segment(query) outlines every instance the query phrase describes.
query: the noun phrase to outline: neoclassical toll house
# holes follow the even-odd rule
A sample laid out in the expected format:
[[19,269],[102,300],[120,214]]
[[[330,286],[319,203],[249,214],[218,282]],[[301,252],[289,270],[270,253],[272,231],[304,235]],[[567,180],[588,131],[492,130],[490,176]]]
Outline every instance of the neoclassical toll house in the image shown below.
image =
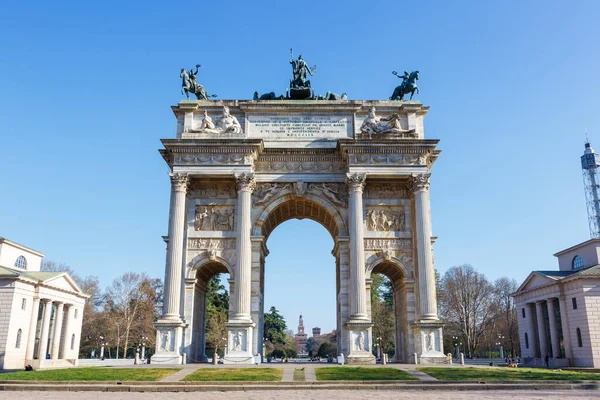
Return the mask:
[[332,252],[336,260],[337,329],[338,349],[351,364],[374,364],[370,296],[371,273],[383,273],[391,279],[394,294],[396,361],[425,363],[445,360],[442,350],[442,325],[438,318],[435,291],[429,192],[430,169],[441,151],[436,149],[439,140],[425,139],[423,120],[429,108],[416,101],[282,100],[236,101],[199,100],[181,102],[172,108],[177,120],[176,139],[162,139],[164,147],[160,152],[171,169],[171,193],[163,315],[157,322],[157,347],[152,362],[199,362],[205,360],[205,306],[207,281],[217,273],[229,273],[231,297],[225,363],[252,363],[255,355],[263,353],[264,271],[268,253],[267,242],[272,230],[286,220],[308,218],[320,223],[330,232],[335,244]]
[[4,238],[0,237],[0,327],[0,369],[23,369],[27,364],[36,368],[58,368],[76,365],[78,357],[84,304],[89,295],[84,294],[68,274],[64,272],[40,272],[41,262],[44,254]]

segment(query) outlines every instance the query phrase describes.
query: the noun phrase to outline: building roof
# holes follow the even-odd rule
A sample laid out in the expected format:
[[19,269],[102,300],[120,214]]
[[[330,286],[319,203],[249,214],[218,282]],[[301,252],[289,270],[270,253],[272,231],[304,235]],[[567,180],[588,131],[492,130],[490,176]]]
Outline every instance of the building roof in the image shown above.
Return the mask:
[[[72,286],[72,290],[86,297],[90,296],[83,293],[75,281],[69,276],[67,272],[61,271],[46,272],[36,271],[24,271],[6,267],[0,265],[0,278],[4,277],[7,278],[17,278],[21,277],[27,279],[35,281],[37,283],[45,283],[53,280],[56,278],[62,277]],[[56,282],[48,283],[49,286],[55,287]]]
[[16,247],[34,254],[38,256],[43,257],[46,255],[38,251],[10,240],[0,236],[0,244],[2,243],[6,243],[12,245]]
[[529,283],[533,280],[535,276],[541,276],[550,280],[544,286],[557,283],[559,281],[569,280],[594,276],[600,276],[600,264],[571,271],[549,270],[544,270],[532,271],[530,274],[513,295],[530,290],[536,289],[540,286],[536,286],[531,289],[528,289]]
[[600,246],[600,238],[593,238],[575,245],[568,248],[560,251],[554,254],[555,257],[558,257],[564,254],[579,248],[584,247],[592,243],[596,243]]

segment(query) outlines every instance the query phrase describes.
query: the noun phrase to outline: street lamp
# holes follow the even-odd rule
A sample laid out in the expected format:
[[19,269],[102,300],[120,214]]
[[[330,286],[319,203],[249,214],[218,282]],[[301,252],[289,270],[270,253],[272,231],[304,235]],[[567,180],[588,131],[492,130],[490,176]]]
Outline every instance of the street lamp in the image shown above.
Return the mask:
[[381,337],[377,337],[378,345],[378,356],[381,360],[382,355],[381,342],[382,338]]
[[142,336],[141,339],[142,343],[141,358],[143,360],[145,360],[145,341],[150,339],[147,337]]
[[104,341],[104,336],[100,335],[99,338],[101,346],[100,357],[101,360],[104,360],[104,348],[105,344]]
[[453,342],[454,340],[455,352],[455,356],[458,360],[459,356],[459,352],[458,339],[460,339],[456,336],[452,336]]
[[505,337],[503,335],[499,334],[498,333],[498,338],[499,342],[497,344],[499,347],[499,357],[503,359],[504,359],[503,345],[502,344]]

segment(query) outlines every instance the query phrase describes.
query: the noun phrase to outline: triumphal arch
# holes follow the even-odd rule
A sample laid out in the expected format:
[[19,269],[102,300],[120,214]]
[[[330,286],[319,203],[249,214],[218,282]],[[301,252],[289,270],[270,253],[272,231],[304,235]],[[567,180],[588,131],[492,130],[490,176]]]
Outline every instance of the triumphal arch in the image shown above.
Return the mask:
[[172,108],[177,120],[176,138],[161,140],[165,148],[159,151],[171,169],[171,192],[163,314],[157,322],[157,344],[153,362],[200,362],[206,360],[205,311],[207,282],[217,273],[229,273],[230,305],[225,363],[253,363],[255,355],[263,353],[264,273],[268,254],[267,241],[273,229],[286,220],[307,218],[322,224],[333,237],[336,275],[338,353],[343,353],[351,364],[374,363],[370,297],[371,273],[384,273],[392,282],[395,313],[395,360],[399,362],[437,362],[446,358],[442,353],[442,325],[438,318],[435,291],[429,192],[430,170],[440,152],[436,148],[439,140],[425,139],[423,120],[429,108],[413,100],[357,101],[331,94],[317,97],[294,80],[291,91],[281,98],[272,95],[249,101],[184,100]]

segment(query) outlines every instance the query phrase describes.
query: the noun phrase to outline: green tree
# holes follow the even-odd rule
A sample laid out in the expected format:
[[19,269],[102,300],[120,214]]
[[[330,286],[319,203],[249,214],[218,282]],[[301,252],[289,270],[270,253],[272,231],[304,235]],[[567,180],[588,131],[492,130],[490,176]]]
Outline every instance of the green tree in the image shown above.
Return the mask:
[[327,341],[320,345],[317,355],[320,357],[326,357],[330,356],[333,357],[337,357],[337,346],[334,344],[328,341]]
[[229,309],[229,294],[224,285],[221,284],[220,273],[210,279],[207,286],[206,299],[206,345],[207,349],[206,354],[210,355],[212,351],[218,350],[223,348],[224,342],[223,338],[226,338],[227,332],[225,325],[228,319]]
[[371,275],[372,280],[371,289],[371,318],[374,325],[373,330],[374,350],[376,345],[381,345],[382,351],[388,353],[393,353],[395,349],[394,333],[395,327],[393,293],[391,281],[384,275],[375,273]]
[[266,339],[272,343],[287,344],[285,329],[286,331],[286,324],[284,318],[274,306],[272,306],[269,311],[270,312],[264,314],[264,331]]

